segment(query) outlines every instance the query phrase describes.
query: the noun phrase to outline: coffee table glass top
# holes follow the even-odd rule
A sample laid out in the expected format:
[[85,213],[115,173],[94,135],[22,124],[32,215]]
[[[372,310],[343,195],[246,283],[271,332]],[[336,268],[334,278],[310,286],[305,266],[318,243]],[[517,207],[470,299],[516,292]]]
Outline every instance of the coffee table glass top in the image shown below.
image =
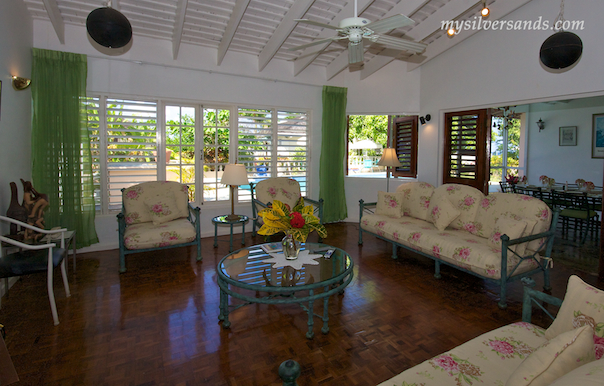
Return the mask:
[[[274,268],[277,264],[272,264],[266,260],[274,260],[260,245],[256,245],[241,249],[224,257],[218,264],[219,273],[225,276],[225,279],[235,280],[239,284],[245,284],[249,286],[268,287],[297,287],[297,289],[304,289],[298,287],[312,286],[339,276],[352,269],[352,261],[349,255],[342,250],[325,244],[315,243],[304,243],[300,252],[307,250],[312,254],[318,255],[315,260],[318,265],[304,264],[301,269],[295,269],[289,266]],[[324,258],[325,253],[330,249],[335,251],[329,259]]]

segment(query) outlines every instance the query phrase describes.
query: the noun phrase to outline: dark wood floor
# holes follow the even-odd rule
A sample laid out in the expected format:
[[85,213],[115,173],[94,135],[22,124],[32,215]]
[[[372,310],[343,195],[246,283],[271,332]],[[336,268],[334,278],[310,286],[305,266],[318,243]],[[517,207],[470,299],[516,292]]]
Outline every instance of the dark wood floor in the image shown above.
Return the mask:
[[[328,224],[329,237],[324,242],[348,250],[355,263],[355,277],[343,296],[330,299],[330,332],[325,336],[318,331],[313,341],[305,338],[307,316],[297,305],[272,306],[262,305],[244,307],[231,314],[232,329],[224,331],[218,322],[219,291],[216,282],[215,265],[229,250],[225,237],[216,249],[211,238],[203,240],[203,262],[195,262],[193,249],[176,249],[169,252],[133,255],[128,258],[128,273],[119,275],[117,250],[78,255],[77,272],[69,271],[72,298],[65,298],[59,274],[54,285],[61,325],[54,327],[48,302],[44,274],[21,278],[2,301],[0,320],[7,328],[6,342],[21,381],[15,385],[279,385],[277,370],[280,363],[291,358],[303,366],[298,385],[375,385],[416,364],[489,330],[520,319],[522,290],[520,282],[510,286],[508,310],[497,308],[498,292],[496,286],[444,266],[442,280],[433,278],[433,262],[423,257],[402,254],[398,260],[390,259],[391,247],[386,242],[367,236],[363,247],[357,246],[358,224]],[[552,273],[555,296],[563,297],[569,275],[576,273],[587,281],[603,288],[594,275],[557,263]],[[247,245],[262,243],[263,237],[246,234]],[[316,304],[315,312],[322,313],[322,304]]]

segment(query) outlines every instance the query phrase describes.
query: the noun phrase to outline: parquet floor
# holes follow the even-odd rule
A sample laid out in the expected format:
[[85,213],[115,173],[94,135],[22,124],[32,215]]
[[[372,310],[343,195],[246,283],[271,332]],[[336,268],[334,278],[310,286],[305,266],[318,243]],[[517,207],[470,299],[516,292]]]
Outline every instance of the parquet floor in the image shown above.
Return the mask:
[[[78,255],[77,272],[69,272],[72,296],[66,299],[58,273],[54,285],[61,325],[53,326],[48,302],[44,275],[27,276],[17,282],[2,301],[0,320],[7,328],[6,342],[21,381],[15,385],[208,385],[216,386],[280,385],[277,369],[282,361],[292,358],[303,366],[298,385],[375,385],[416,364],[489,330],[520,319],[522,290],[520,282],[510,286],[508,310],[497,308],[498,288],[474,277],[444,266],[441,280],[433,278],[433,261],[414,255],[401,255],[397,261],[390,258],[391,246],[368,235],[362,247],[357,245],[358,224],[342,223],[328,225],[329,236],[325,242],[347,250],[355,261],[355,276],[345,293],[330,300],[330,332],[326,336],[319,332],[320,323],[316,322],[314,340],[305,339],[307,316],[297,305],[268,306],[258,305],[244,307],[231,314],[232,329],[224,331],[218,322],[219,291],[216,282],[215,265],[227,252],[229,242],[220,242],[218,248],[212,248],[213,238],[203,239],[203,262],[195,262],[193,248],[176,249],[167,252],[132,255],[128,258],[128,273],[118,274],[118,250]],[[587,281],[604,289],[593,275],[557,263],[552,273],[555,296],[563,297],[569,275],[576,273]],[[247,245],[264,242],[260,235],[253,240],[249,232],[246,236]],[[322,302],[317,302],[315,312],[322,313]]]

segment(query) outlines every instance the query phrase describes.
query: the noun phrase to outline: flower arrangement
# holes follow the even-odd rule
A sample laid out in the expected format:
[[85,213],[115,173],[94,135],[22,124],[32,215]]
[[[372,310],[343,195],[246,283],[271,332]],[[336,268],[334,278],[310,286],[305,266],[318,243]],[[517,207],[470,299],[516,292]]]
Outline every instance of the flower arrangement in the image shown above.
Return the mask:
[[311,231],[317,231],[319,237],[324,238],[327,236],[327,231],[316,216],[313,215],[313,205],[305,206],[302,196],[292,209],[287,205],[278,200],[273,201],[272,206],[264,209],[257,214],[263,218],[264,223],[257,233],[263,235],[272,235],[281,232],[291,233],[294,239],[304,243]]
[[507,183],[514,184],[514,185],[518,183],[520,180],[519,176],[510,174],[508,174],[505,178]]
[[541,175],[539,178],[539,180],[544,186],[551,187],[555,184],[555,180],[554,178],[550,178],[545,175]]
[[595,185],[594,183],[590,181],[586,181],[584,185],[585,190],[588,192],[589,192],[595,189]]

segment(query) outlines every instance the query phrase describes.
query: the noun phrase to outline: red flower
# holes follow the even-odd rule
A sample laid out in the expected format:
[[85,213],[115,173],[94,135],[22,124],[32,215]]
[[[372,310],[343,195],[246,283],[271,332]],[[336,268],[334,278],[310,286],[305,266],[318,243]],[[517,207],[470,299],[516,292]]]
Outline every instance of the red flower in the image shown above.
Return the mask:
[[291,215],[290,225],[294,228],[301,228],[305,225],[305,221],[301,214],[298,212],[293,212]]

